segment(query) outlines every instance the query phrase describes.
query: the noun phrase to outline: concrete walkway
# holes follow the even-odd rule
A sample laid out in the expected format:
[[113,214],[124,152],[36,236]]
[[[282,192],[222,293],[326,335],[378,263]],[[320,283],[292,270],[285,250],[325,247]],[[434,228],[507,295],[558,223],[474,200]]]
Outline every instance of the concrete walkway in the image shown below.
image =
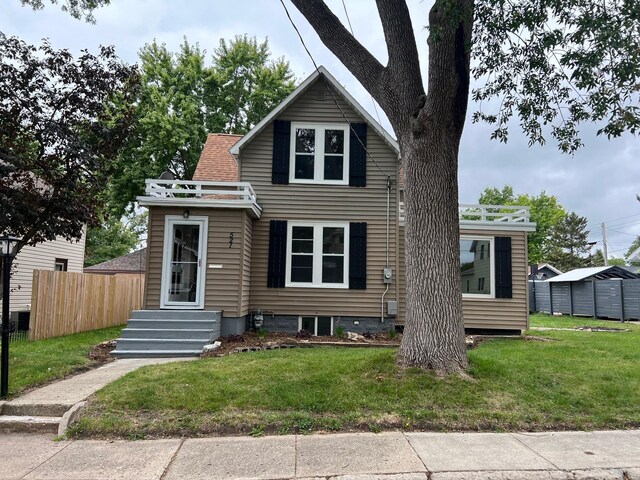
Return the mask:
[[375,480],[451,480],[458,479],[517,480],[534,479],[557,480],[582,480],[593,479],[640,480],[640,430],[629,431],[498,434],[488,433],[403,433],[399,432],[347,434],[274,436],[258,438],[244,437],[229,437],[127,441],[109,441],[87,440],[52,442],[51,436],[19,434],[0,435],[0,479],[57,480],[93,480],[124,479],[149,480],[236,479],[306,479]]
[[102,366],[96,369],[58,381],[32,391],[8,402],[0,402],[0,430],[57,432],[62,421],[64,425],[63,416],[75,406],[109,383],[114,381],[132,371],[147,365],[192,359],[190,358],[149,358],[147,359],[120,359]]

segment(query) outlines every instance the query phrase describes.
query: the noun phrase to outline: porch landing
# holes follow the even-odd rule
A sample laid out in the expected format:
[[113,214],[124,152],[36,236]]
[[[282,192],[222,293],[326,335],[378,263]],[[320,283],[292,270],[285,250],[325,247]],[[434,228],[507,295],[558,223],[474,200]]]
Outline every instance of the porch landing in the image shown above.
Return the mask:
[[165,310],[138,310],[132,312],[132,318],[128,320],[127,326],[122,332],[122,337],[118,339],[116,348],[111,354],[120,358],[188,357],[200,355],[203,346],[214,341],[220,337],[221,319],[221,311]]

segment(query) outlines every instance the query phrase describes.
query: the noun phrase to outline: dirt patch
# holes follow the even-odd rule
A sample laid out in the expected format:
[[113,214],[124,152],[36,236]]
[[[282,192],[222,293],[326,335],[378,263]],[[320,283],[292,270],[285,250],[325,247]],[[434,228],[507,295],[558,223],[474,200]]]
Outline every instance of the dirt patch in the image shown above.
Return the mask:
[[93,363],[91,367],[94,368],[103,364],[111,362],[115,359],[111,355],[111,351],[116,348],[116,340],[109,340],[111,341],[106,341],[94,346],[89,352],[87,356]]

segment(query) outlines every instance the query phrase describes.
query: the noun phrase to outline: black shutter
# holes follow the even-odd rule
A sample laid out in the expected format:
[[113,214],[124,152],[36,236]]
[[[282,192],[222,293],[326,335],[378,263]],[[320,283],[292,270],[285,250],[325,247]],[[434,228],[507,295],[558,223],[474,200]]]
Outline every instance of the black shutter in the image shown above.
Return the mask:
[[367,223],[350,223],[349,254],[349,289],[366,289],[366,274],[367,252]]
[[366,155],[367,123],[350,123],[350,130],[349,167],[349,185],[357,187],[366,187]]
[[268,275],[267,284],[268,288],[283,288],[285,284],[287,232],[287,221],[270,220],[269,244]]
[[291,121],[274,120],[273,148],[272,171],[272,184],[289,184],[290,147]]
[[495,237],[495,273],[496,277],[495,281],[496,293],[496,298],[512,298],[512,258],[511,237]]

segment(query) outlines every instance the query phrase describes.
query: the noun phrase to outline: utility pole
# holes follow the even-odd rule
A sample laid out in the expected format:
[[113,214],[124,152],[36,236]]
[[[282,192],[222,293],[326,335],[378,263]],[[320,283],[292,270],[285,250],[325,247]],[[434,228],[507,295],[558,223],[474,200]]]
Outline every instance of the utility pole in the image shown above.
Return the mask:
[[602,230],[603,246],[604,266],[608,266],[608,253],[607,249],[606,230],[605,223],[603,222],[601,226]]

